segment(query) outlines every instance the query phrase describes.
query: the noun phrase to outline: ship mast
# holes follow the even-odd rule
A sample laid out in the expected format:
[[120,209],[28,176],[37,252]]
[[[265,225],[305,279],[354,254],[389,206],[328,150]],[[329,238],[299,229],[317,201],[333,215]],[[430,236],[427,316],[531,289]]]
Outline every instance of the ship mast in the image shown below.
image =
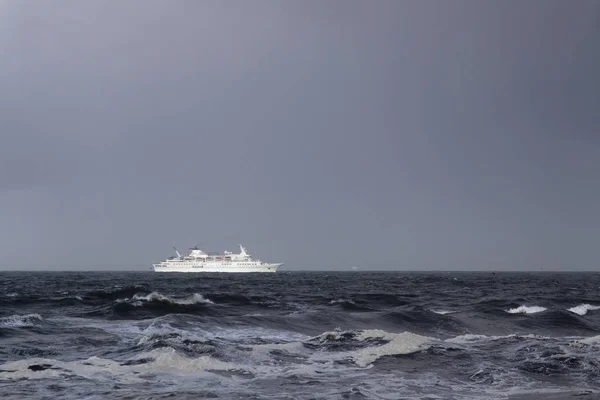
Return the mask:
[[181,258],[181,256],[177,249],[176,249],[174,245],[173,248],[175,251],[178,257]]

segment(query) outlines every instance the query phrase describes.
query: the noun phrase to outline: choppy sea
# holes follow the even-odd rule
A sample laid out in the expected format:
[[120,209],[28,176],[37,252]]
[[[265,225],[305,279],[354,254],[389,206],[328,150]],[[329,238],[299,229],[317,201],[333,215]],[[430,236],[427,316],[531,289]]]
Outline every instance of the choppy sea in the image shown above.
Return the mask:
[[0,393],[3,399],[486,399],[550,398],[595,399],[600,391],[600,273],[508,273],[280,272],[273,274],[179,274],[100,272],[0,273]]

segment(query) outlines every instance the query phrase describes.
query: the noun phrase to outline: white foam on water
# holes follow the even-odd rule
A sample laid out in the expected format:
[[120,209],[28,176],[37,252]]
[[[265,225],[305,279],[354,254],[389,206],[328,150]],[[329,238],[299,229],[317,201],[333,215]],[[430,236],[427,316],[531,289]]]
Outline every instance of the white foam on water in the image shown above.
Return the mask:
[[172,297],[166,296],[157,292],[153,292],[146,295],[135,294],[131,299],[126,299],[123,301],[131,301],[135,303],[137,301],[144,301],[148,302],[155,301],[169,302],[170,303],[183,305],[202,304],[214,304],[211,300],[204,298],[201,294],[195,293],[191,295],[179,298]]
[[600,335],[596,335],[598,336],[589,337],[575,341],[575,343],[579,344],[594,345],[599,345],[600,343]]
[[309,340],[314,341],[324,342],[331,341],[338,341],[348,337],[356,341],[362,341],[372,339],[392,340],[396,337],[397,333],[393,333],[378,329],[352,330],[342,330],[338,328],[333,331],[327,331],[315,336]]
[[312,341],[326,342],[329,341],[337,341],[342,340],[344,336],[354,336],[357,332],[350,330],[345,331],[338,328],[334,331],[327,331],[320,334],[309,339]]
[[6,317],[0,317],[0,327],[30,327],[34,326],[42,321],[42,317],[38,314],[29,314],[25,315],[13,315]]
[[334,300],[331,300],[329,304],[337,304],[348,303],[356,305],[355,302],[349,299],[338,299]]
[[[65,378],[77,376],[98,382],[128,384],[176,384],[179,390],[193,390],[209,386],[228,398],[233,398],[229,393],[244,391],[251,385],[262,379],[271,380],[283,377],[293,377],[310,381],[316,377],[323,383],[333,380],[347,385],[348,389],[356,388],[369,397],[386,398],[429,398],[444,399],[450,391],[463,398],[481,399],[486,398],[499,398],[490,394],[490,388],[480,389],[475,386],[455,385],[456,381],[449,381],[434,374],[425,372],[414,377],[389,374],[369,375],[365,369],[332,363],[315,362],[310,364],[282,365],[259,365],[222,361],[209,356],[193,358],[187,357],[170,348],[161,348],[140,354],[135,358],[139,360],[151,360],[145,363],[132,365],[122,365],[113,361],[95,357],[80,361],[64,362],[48,359],[29,359],[1,365],[0,379],[12,382],[23,379],[31,380],[49,378],[60,379],[65,383]],[[29,366],[46,364],[51,367],[42,371],[32,371]],[[305,391],[299,385],[300,392],[293,392],[303,399],[302,394],[315,395],[311,390]],[[237,376],[225,376],[218,373],[220,371],[234,372]],[[319,392],[334,397],[339,393],[339,388],[333,393]],[[247,375],[254,379],[240,379],[239,375]]]
[[[219,346],[253,346],[259,343],[267,345],[269,341],[274,344],[294,342],[301,343],[311,336],[292,331],[278,330],[251,326],[229,327],[207,326],[202,322],[202,318],[197,318],[193,316],[187,316],[186,321],[183,325],[176,315],[167,315],[148,320],[139,320],[135,321],[121,320],[110,321],[85,318],[61,317],[50,320],[63,325],[95,328],[116,335],[124,342],[132,346],[145,346],[159,340],[170,346],[178,347],[182,346],[188,349],[194,350],[195,345],[205,351],[205,345],[210,345],[207,341],[215,340],[219,342]],[[194,343],[183,343],[188,340]]]
[[263,317],[267,316],[266,314],[258,313],[251,313],[249,314],[245,314],[244,317]]
[[[250,346],[257,359],[265,361],[265,356],[274,350],[282,351],[290,355],[299,357],[298,363],[304,364],[302,366],[297,364],[291,368],[286,369],[287,373],[307,373],[317,370],[321,373],[325,370],[337,371],[339,373],[341,368],[348,371],[368,367],[381,357],[408,354],[420,351],[428,348],[430,343],[438,340],[433,338],[419,335],[409,332],[393,333],[378,329],[357,331],[345,330],[339,330],[324,332],[317,336],[306,339],[305,342],[314,344],[316,342],[325,343],[345,340],[356,343],[374,339],[380,339],[386,341],[386,343],[367,346],[356,350],[340,351],[313,350],[304,346],[304,341],[296,341],[284,343],[276,343]],[[345,361],[350,360],[353,364],[343,366],[335,361]]]
[[444,342],[450,343],[461,344],[478,343],[478,342],[499,340],[504,339],[512,339],[510,338],[523,339],[546,340],[551,339],[550,337],[542,336],[534,334],[529,334],[525,335],[519,334],[512,334],[500,336],[491,336],[476,334],[465,334],[444,340]]
[[357,339],[362,341],[372,339],[380,339],[389,341],[393,340],[397,337],[398,333],[391,333],[383,330],[377,329],[366,329],[368,330],[363,330],[359,332],[356,336]]
[[[128,383],[141,383],[153,378],[140,374],[160,374],[180,376],[198,376],[204,373],[211,374],[210,370],[221,371],[238,371],[242,373],[248,373],[244,367],[234,363],[221,361],[210,356],[204,356],[193,358],[186,357],[176,352],[173,348],[165,347],[142,353],[129,359],[133,361],[149,359],[152,361],[131,365],[124,365],[116,361],[97,357],[91,357],[85,360],[67,361],[39,358],[33,358],[6,363],[0,366],[0,380],[42,379],[49,378],[63,378],[69,376],[77,376],[96,381]],[[36,370],[29,368],[33,366],[43,367],[43,370]]]
[[177,338],[166,338],[166,341],[174,341],[179,342],[187,339],[199,342],[206,342],[210,340],[216,340],[224,344],[237,345],[248,345],[259,342],[284,343],[303,341],[309,338],[307,335],[295,332],[250,326],[235,327],[218,327],[194,326],[193,324],[189,324],[181,328],[173,327],[168,317],[160,317],[155,319],[146,327],[139,332],[137,345],[142,345],[170,334],[178,334]]
[[207,335],[212,339],[222,339],[229,343],[242,344],[257,343],[257,338],[264,342],[271,342],[266,344],[286,344],[292,342],[301,342],[310,338],[309,336],[301,333],[290,331],[286,331],[256,327],[228,328],[218,327],[214,327]]
[[[178,342],[183,342],[183,340],[191,340],[197,342],[206,342],[211,337],[211,333],[199,327],[193,327],[187,326],[186,329],[182,329],[171,326],[170,322],[163,318],[157,318],[148,326],[141,330],[137,345],[140,346],[153,341],[154,340],[162,340]],[[177,337],[168,337],[173,334]]]
[[[115,381],[123,383],[129,383],[144,382],[130,373],[130,367],[120,365],[117,361],[99,358],[94,356],[84,360],[66,362],[52,359],[34,358],[16,361],[0,365],[0,380],[42,379],[47,378],[56,378],[73,375],[100,381]],[[30,366],[45,366],[44,370],[32,370]]]
[[208,355],[197,357],[186,357],[171,348],[161,348],[139,354],[135,359],[154,359],[147,363],[134,366],[134,370],[139,373],[157,373],[179,376],[197,376],[203,373],[211,373],[215,371],[227,371],[245,375],[252,375],[259,379],[275,379],[285,376],[313,376],[317,374],[321,377],[326,373],[338,374],[340,369],[346,369],[335,364],[334,359],[312,358],[305,356],[295,362],[289,362],[283,363],[274,359],[269,352],[273,350],[278,350],[293,354],[303,351],[301,342],[293,342],[279,345],[273,344],[251,346],[250,352],[234,348],[227,356],[233,358],[229,361],[223,361]]
[[[450,392],[461,398],[483,399],[488,398],[501,398],[506,382],[523,390],[527,388],[528,380],[519,381],[519,376],[513,376],[511,371],[484,364],[478,366],[480,370],[469,371],[469,379],[476,382],[490,374],[494,380],[494,388],[480,385],[460,384],[433,373],[421,371],[417,374],[374,373],[369,368],[382,357],[409,354],[426,349],[431,345],[455,342],[475,343],[479,341],[513,337],[539,339],[536,335],[510,335],[506,336],[462,335],[445,341],[408,332],[394,333],[376,329],[366,330],[325,332],[315,337],[297,336],[292,332],[280,332],[277,339],[273,333],[273,343],[244,346],[232,346],[230,350],[217,357],[213,355],[189,356],[170,347],[164,347],[142,352],[127,360],[140,362],[125,364],[97,357],[69,362],[37,358],[8,363],[0,366],[0,380],[39,379],[45,378],[64,379],[68,377],[77,376],[95,381],[111,383],[175,384],[181,390],[204,388],[212,388],[225,397],[231,399],[230,393],[247,390],[250,385],[263,385],[260,381],[265,380],[267,385],[288,377],[307,382],[317,380],[322,383],[335,382],[348,385],[349,390],[355,388],[367,396],[382,398],[446,398]],[[357,350],[343,351],[305,346],[306,342],[332,341],[336,338],[350,344],[368,346]],[[141,335],[157,332],[173,332],[178,330],[169,325],[166,319],[156,320],[142,331]],[[47,364],[51,367],[41,371],[32,371],[29,366]],[[300,392],[288,393],[302,399],[305,392],[298,386]],[[368,340],[379,339],[388,342],[383,344],[374,344]],[[587,341],[600,343],[600,335]],[[335,393],[318,392],[335,398]],[[318,388],[327,391],[330,386]],[[261,334],[255,330],[254,335]]]
[[572,312],[581,316],[586,315],[589,311],[600,310],[600,306],[596,306],[588,304],[581,304],[579,305],[568,309],[568,311]]
[[467,334],[463,335],[460,335],[453,338],[446,339],[445,342],[452,343],[460,344],[464,344],[483,341],[492,339],[491,338],[491,337],[485,335],[473,334]]
[[521,305],[521,306],[511,309],[505,311],[508,313],[515,314],[519,313],[528,314],[532,314],[542,312],[547,310],[547,308],[539,306],[529,306]]
[[244,371],[245,369],[240,365],[234,363],[222,361],[207,355],[192,358],[183,356],[177,353],[175,349],[168,347],[164,347],[140,354],[132,359],[142,359],[153,358],[154,360],[145,364],[132,365],[131,369],[139,373],[146,373],[150,372],[157,373],[165,373],[179,375],[198,375],[199,372],[210,370],[235,371]]
[[428,344],[435,340],[434,338],[423,336],[409,332],[394,334],[385,332],[384,338],[392,338],[388,343],[378,346],[370,346],[353,352],[352,357],[355,363],[361,367],[366,367],[382,357],[386,356],[410,354],[429,348]]
[[552,337],[539,335],[537,334],[525,334],[527,335],[519,334],[512,334],[499,338],[513,338],[528,339],[543,340],[547,340],[552,339]]
[[430,309],[430,311],[437,314],[443,315],[455,313],[458,311],[441,310],[438,310]]
[[253,345],[249,347],[255,352],[265,354],[270,352],[276,350],[284,351],[290,354],[299,355],[305,355],[312,351],[304,346],[302,341],[291,341],[293,342],[279,343],[273,343]]

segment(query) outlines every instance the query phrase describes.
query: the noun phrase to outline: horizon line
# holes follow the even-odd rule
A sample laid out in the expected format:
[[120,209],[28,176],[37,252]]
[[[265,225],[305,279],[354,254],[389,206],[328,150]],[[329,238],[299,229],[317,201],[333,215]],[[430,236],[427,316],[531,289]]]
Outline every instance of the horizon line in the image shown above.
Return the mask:
[[[406,273],[447,273],[451,272],[462,273],[514,273],[518,272],[527,273],[546,273],[550,272],[555,273],[567,273],[600,272],[600,269],[596,270],[535,270],[531,269],[521,270],[455,270],[451,269],[443,270],[395,270],[391,269],[379,270],[325,270],[303,269],[296,269],[292,270],[279,271],[274,273],[265,273],[268,275],[273,275],[282,274],[288,272],[312,272],[321,273],[326,272],[341,273],[339,272],[354,273],[399,272]],[[156,273],[155,271],[144,269],[130,269],[126,270],[120,269],[112,269],[100,270],[96,269],[90,270],[86,269],[82,270],[68,269],[8,269],[4,270],[0,269],[0,273],[7,272],[72,272],[101,273],[112,272],[135,273]],[[254,273],[226,272],[162,272],[162,273],[199,275],[212,274],[252,274]],[[263,272],[256,272],[253,274],[263,274]]]

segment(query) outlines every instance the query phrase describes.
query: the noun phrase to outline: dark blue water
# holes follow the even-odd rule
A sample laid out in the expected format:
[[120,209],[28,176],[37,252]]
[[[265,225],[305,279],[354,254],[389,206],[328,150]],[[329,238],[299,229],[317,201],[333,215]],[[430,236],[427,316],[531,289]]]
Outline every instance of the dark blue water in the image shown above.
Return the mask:
[[190,274],[142,273],[0,273],[0,392],[4,398],[87,399],[173,399],[185,398],[300,399],[502,399],[535,393],[540,398],[562,392],[566,398],[592,398],[600,387],[600,274],[382,273],[364,273]]

